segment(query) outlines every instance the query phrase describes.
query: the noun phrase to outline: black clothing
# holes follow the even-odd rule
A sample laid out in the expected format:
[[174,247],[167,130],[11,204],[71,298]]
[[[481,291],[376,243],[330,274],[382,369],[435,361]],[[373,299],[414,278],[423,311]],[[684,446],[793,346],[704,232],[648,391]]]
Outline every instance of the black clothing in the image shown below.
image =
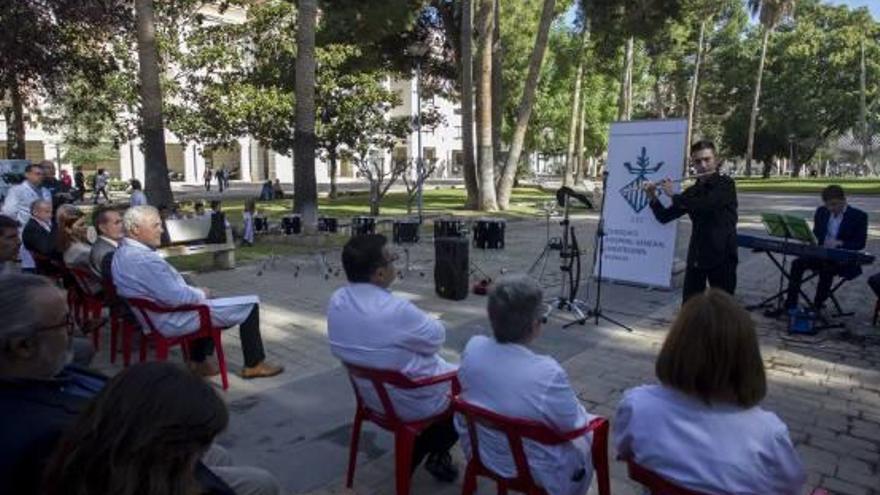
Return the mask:
[[55,237],[54,232],[45,230],[35,219],[31,218],[26,224],[22,232],[22,242],[26,248],[31,252],[46,258],[55,259],[60,259],[60,255],[55,248]]
[[686,214],[691,218],[692,230],[688,249],[683,302],[690,296],[703,291],[708,280],[710,286],[717,287],[733,294],[735,290],[736,280],[736,268],[738,260],[736,233],[736,226],[738,218],[736,189],[734,180],[716,173],[706,178],[701,179],[681,193],[673,195],[671,206],[665,207],[656,198],[649,203],[655,217],[662,223],[667,223]]
[[[796,307],[804,272],[810,270],[818,273],[818,282],[814,302],[815,307],[821,308],[831,294],[831,288],[836,275],[848,280],[854,279],[862,273],[861,265],[841,265],[831,261],[806,258],[798,258],[792,262],[786,299],[785,307],[790,309]],[[836,239],[842,242],[841,249],[860,251],[865,248],[867,238],[868,220],[867,214],[863,211],[851,206],[847,206],[840,223]],[[813,232],[819,244],[823,244],[828,232],[828,225],[831,215],[830,211],[824,206],[820,206],[814,213],[814,219]]]
[[[83,368],[68,366],[56,378],[47,380],[27,379],[0,379],[0,443],[3,447],[0,451],[0,493],[7,494],[28,495],[40,493],[39,487],[42,482],[42,473],[60,438],[103,387],[108,378]],[[217,495],[234,495],[233,491],[206,467],[200,462],[196,465],[195,476],[206,493]]]
[[[248,316],[239,326],[240,338],[242,345],[242,350],[244,357],[244,367],[254,367],[265,359],[265,353],[260,332],[259,311],[259,305],[255,304]],[[207,357],[212,354],[214,349],[212,338],[201,338],[193,341],[190,346],[190,357],[193,362],[204,362]]]
[[876,296],[876,297],[880,298],[880,273],[878,273],[873,275],[868,279],[868,283],[870,287]]
[[411,473],[417,468],[428,454],[443,454],[448,452],[458,440],[458,435],[451,415],[449,418],[435,422],[416,437],[411,460]]

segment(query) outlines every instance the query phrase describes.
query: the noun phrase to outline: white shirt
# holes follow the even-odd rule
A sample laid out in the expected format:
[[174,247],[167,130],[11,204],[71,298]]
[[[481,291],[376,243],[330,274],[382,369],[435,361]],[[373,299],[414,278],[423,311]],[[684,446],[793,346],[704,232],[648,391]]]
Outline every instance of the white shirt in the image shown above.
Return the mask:
[[846,211],[846,205],[839,215],[835,215],[829,211],[829,216],[826,233],[825,243],[836,240],[839,232],[839,229]]
[[131,207],[148,204],[146,196],[142,190],[135,190],[131,193],[130,200],[130,205]]
[[[462,388],[461,397],[466,401],[505,416],[536,421],[545,424],[562,434],[584,426],[592,419],[578,400],[561,365],[551,357],[536,354],[525,346],[517,344],[500,344],[490,337],[478,335],[470,339],[464,351],[458,375]],[[524,439],[524,450],[534,479],[551,495],[584,495],[589,487],[592,477],[592,468],[590,450],[591,434],[553,447]],[[512,477],[516,472],[510,446],[505,434],[478,426],[478,437],[481,459],[488,468],[503,476]],[[465,455],[470,457],[470,444],[466,424],[462,417],[456,416],[456,425]],[[577,480],[572,479],[582,469],[584,474]]]
[[[427,378],[455,370],[455,366],[442,359],[438,353],[445,341],[445,328],[441,322],[431,317],[406,300],[393,295],[387,290],[369,283],[355,283],[339,289],[332,295],[328,307],[328,336],[332,353],[343,362],[365,367],[398,371],[411,379]],[[411,390],[399,390],[393,387],[387,387],[397,415],[407,421],[422,419],[445,411],[449,406],[450,387],[448,383]],[[367,406],[378,413],[384,411],[375,391],[369,382],[357,380],[358,388]]]
[[746,409],[735,405],[708,405],[700,400],[668,387],[657,385],[646,385],[627,390],[619,406],[613,425],[613,441],[619,456],[632,457],[635,462],[681,486],[705,493],[727,493],[764,495],[799,494],[807,477],[802,463],[790,440],[787,427],[776,415],[757,406]]
[[[204,292],[200,289],[188,286],[181,275],[156,252],[138,241],[126,237],[119,245],[112,260],[112,277],[118,294],[125,298],[135,297],[151,300],[165,306],[175,306],[189,304],[205,304],[210,306],[212,323],[220,327],[236,326],[245,320],[257,301],[254,296],[249,303],[234,303],[236,298],[207,299]],[[165,314],[150,314],[150,318],[162,335],[172,337],[186,334],[198,329],[199,321],[197,311]],[[140,311],[135,311],[136,316],[141,319]]]
[[254,240],[254,214],[245,210],[243,213],[244,228],[243,239],[249,243],[253,244]]
[[[47,189],[43,187],[34,188],[29,182],[25,181],[10,188],[3,204],[2,210],[2,214],[18,221],[20,225],[19,234],[20,236],[26,224],[31,217],[30,212],[30,207],[33,202],[40,199],[51,201],[51,192]],[[35,268],[35,262],[31,254],[22,244],[20,249],[21,267],[24,269]]]

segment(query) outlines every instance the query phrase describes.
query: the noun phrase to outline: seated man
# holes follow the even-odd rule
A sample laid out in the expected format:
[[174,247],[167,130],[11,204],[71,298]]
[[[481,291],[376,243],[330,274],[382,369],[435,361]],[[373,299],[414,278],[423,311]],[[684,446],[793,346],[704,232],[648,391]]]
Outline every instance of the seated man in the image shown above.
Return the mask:
[[30,253],[36,261],[36,272],[41,273],[46,273],[52,270],[45,265],[46,261],[51,259],[60,260],[61,256],[56,248],[55,237],[52,226],[52,203],[48,200],[35,200],[30,206],[30,218],[25,225],[22,234],[22,241],[24,246]]
[[[552,357],[536,354],[527,347],[540,334],[544,309],[542,290],[535,280],[522,274],[502,278],[489,295],[488,313],[495,338],[480,335],[474,336],[466,345],[458,375],[462,386],[461,397],[468,402],[505,416],[541,422],[561,433],[584,427],[592,418],[578,400],[562,367]],[[524,449],[534,480],[551,495],[582,495],[587,493],[592,477],[591,450],[591,435],[551,447],[525,440]],[[499,475],[511,477],[517,473],[507,438],[502,432],[479,428],[478,433],[481,459],[487,467]],[[466,457],[471,455],[466,423],[458,416],[456,422]]]
[[[352,237],[342,251],[342,263],[350,284],[337,290],[330,299],[328,307],[328,335],[332,353],[343,362],[365,367],[398,371],[413,379],[432,377],[455,370],[455,366],[446,362],[438,353],[445,340],[445,329],[441,322],[431,317],[406,300],[393,295],[388,289],[396,277],[394,258],[387,248],[387,240],[383,235],[373,234]],[[457,470],[451,460],[449,450],[458,439],[451,418],[447,421],[436,422],[417,438],[412,459],[412,470],[416,469],[427,454],[426,469],[438,480],[450,482],[457,478]],[[397,415],[408,422],[441,414],[450,407],[448,383],[412,390],[388,390]],[[369,383],[358,381],[358,388],[368,407],[377,411],[383,410],[377,394]]]
[[[123,298],[144,298],[169,307],[191,304],[209,305],[213,324],[223,327],[239,325],[245,368],[240,372],[243,379],[274,376],[282,372],[283,367],[267,363],[260,333],[258,301],[244,302],[222,299],[210,299],[210,293],[207,289],[190,287],[176,270],[154,251],[160,246],[163,229],[158,211],[153,207],[144,205],[129,208],[124,215],[123,222],[127,236],[120,244],[113,257],[111,268],[112,276],[118,295]],[[150,318],[163,335],[178,336],[196,331],[200,325],[197,312],[185,313],[151,314]],[[218,368],[205,360],[213,351],[213,341],[209,338],[194,340],[190,348],[191,367],[200,374],[207,376],[219,374]]]
[[14,262],[18,257],[21,244],[18,231],[19,229],[19,223],[15,220],[0,213],[0,275],[17,271]]
[[95,211],[92,222],[98,233],[98,238],[91,247],[90,258],[90,264],[93,270],[100,278],[111,277],[111,266],[113,254],[117,248],[119,243],[124,237],[122,217],[119,211],[105,208],[100,208]]
[[[74,422],[91,400],[104,387],[105,377],[76,366],[65,366],[71,359],[69,338],[73,324],[64,294],[47,279],[33,275],[11,274],[0,277],[0,311],[4,316],[4,324],[0,326],[0,446],[0,493],[28,495],[41,493],[42,472],[60,437]],[[217,495],[234,495],[232,488],[244,493],[272,494],[276,484],[267,473],[250,468],[230,466],[222,449],[212,448],[196,467],[196,477],[205,493]],[[205,464],[212,466],[209,472]],[[43,310],[36,311],[38,304]]]
[[[839,185],[829,185],[821,192],[824,205],[817,208],[814,217],[813,231],[817,240],[825,247],[859,251],[865,248],[867,236],[868,217],[865,212],[847,204],[844,191]],[[863,273],[860,265],[845,265],[816,259],[798,258],[792,262],[785,308],[790,309],[796,307],[804,272],[809,269],[818,272],[818,282],[814,302],[815,306],[821,309],[825,302],[830,297],[834,276],[840,276],[850,280]]]

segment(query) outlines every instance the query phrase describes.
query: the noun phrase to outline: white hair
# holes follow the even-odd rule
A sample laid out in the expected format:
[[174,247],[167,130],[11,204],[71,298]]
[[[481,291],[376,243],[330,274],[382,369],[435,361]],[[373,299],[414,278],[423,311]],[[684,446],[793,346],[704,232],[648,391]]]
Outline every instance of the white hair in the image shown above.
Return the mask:
[[126,233],[131,233],[135,226],[141,226],[147,219],[159,216],[159,212],[155,207],[147,205],[137,205],[126,210],[123,216],[123,222]]
[[537,281],[533,278],[523,274],[511,274],[503,277],[497,282],[489,295],[487,306],[490,320],[496,339],[500,342],[520,342],[527,338],[531,332],[532,324],[542,318],[545,308],[543,301],[543,291]]
[[33,216],[37,209],[45,205],[51,206],[52,202],[44,199],[38,199],[33,201],[30,205],[29,213]]

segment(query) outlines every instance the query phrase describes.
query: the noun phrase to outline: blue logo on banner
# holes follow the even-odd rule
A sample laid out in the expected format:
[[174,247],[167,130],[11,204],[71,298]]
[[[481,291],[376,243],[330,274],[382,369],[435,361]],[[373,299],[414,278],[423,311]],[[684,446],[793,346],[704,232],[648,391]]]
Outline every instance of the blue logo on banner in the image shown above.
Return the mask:
[[655,173],[665,164],[662,161],[652,166],[650,163],[650,159],[646,153],[646,147],[641,147],[641,153],[636,159],[636,164],[634,167],[631,162],[625,162],[624,167],[632,174],[637,176],[634,180],[622,187],[619,192],[631,207],[635,213],[639,213],[650,203],[647,195],[643,189],[643,184],[648,181],[647,175]]

